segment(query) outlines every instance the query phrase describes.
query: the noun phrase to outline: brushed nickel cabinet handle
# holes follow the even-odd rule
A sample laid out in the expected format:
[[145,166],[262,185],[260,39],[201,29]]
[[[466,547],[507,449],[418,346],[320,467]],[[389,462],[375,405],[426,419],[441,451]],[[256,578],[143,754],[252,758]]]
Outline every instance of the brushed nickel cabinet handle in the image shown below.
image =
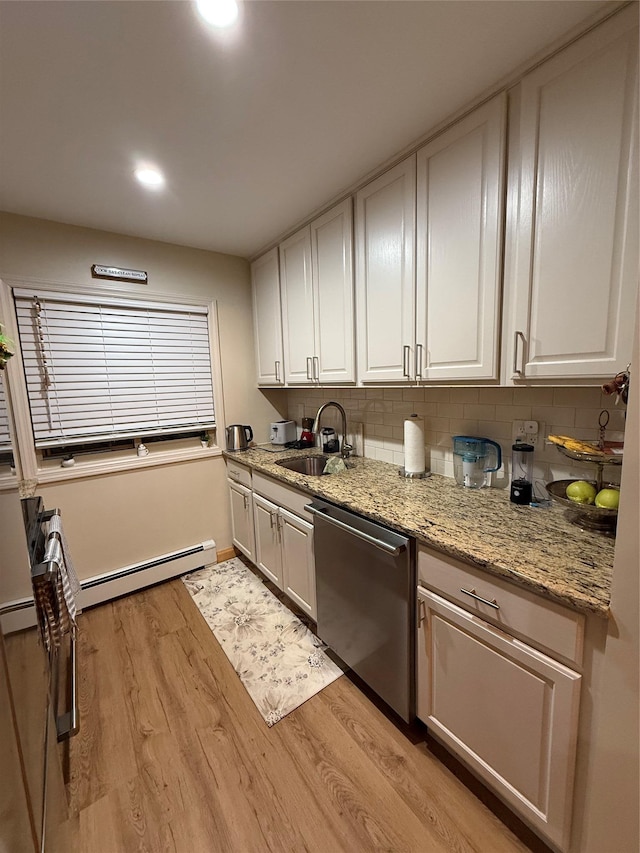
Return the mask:
[[319,376],[319,357],[315,356],[313,358],[313,365],[314,367],[313,372],[314,380],[319,382],[320,377]]
[[522,368],[518,368],[518,339],[522,339],[522,359],[524,363],[524,348],[526,340],[523,332],[517,329],[514,333],[513,356],[513,373],[519,376],[523,376],[524,372]]
[[460,592],[469,596],[484,604],[485,604],[499,611],[500,607],[495,598],[493,600],[489,600],[482,597],[477,594],[474,588],[470,590],[465,589],[461,587]]
[[408,379],[411,379],[409,367],[410,349],[410,345],[403,345],[403,376]]
[[277,382],[281,381],[280,378],[279,371],[280,365],[280,361],[276,360],[275,363],[275,381]]
[[416,358],[415,371],[416,379],[422,379],[422,372],[423,344],[416,344]]
[[309,381],[313,381],[314,377],[312,374],[313,366],[313,361],[312,357],[306,357],[306,376]]

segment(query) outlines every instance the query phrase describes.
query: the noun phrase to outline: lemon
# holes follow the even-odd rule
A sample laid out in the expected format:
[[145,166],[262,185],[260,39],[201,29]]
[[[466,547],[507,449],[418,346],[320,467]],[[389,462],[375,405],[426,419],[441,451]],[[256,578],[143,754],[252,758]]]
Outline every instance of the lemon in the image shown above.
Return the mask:
[[600,508],[617,509],[619,505],[619,490],[612,488],[604,488],[598,492],[595,498],[595,505]]
[[569,484],[566,489],[566,497],[577,503],[584,504],[593,504],[596,497],[596,488],[589,482],[578,480]]

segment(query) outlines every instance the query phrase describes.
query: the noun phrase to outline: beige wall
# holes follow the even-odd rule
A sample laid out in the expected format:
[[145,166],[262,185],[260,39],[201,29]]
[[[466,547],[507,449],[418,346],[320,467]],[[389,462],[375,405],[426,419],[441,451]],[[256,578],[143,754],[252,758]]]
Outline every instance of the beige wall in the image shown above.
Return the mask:
[[622,480],[622,493],[615,557],[610,618],[601,689],[595,700],[596,721],[590,746],[592,774],[587,794],[583,842],[580,848],[581,853],[602,853],[606,851],[636,851],[640,849],[640,750],[640,535],[638,529],[640,514],[640,388],[637,381],[640,364],[640,305],[637,320],[634,360],[631,374],[636,380],[632,387],[628,415],[627,432],[635,439],[627,442]]
[[[91,278],[90,267],[95,263],[145,270],[148,274],[149,285],[123,283],[121,288],[137,295],[171,294],[217,301],[218,307],[225,416],[228,423],[239,422],[253,424],[257,440],[267,440],[267,424],[280,417],[277,395],[265,396],[255,388],[249,263],[241,258],[9,214],[0,214],[0,279],[36,279],[100,289],[102,285]],[[214,537],[218,549],[231,547],[225,462],[221,457],[71,481],[39,488],[47,506],[60,507],[81,578],[154,557]],[[0,602],[29,594],[29,584],[22,568],[5,559],[0,580]],[[14,520],[16,495],[0,497],[2,548],[19,552],[22,531],[4,518]],[[108,534],[103,527],[105,518],[110,522]]]
[[84,578],[143,561],[151,557],[191,546],[207,539],[214,539],[219,548],[231,547],[228,489],[223,459],[210,458],[105,475],[62,483],[41,485],[38,490],[47,508],[63,508],[65,531],[73,557]]

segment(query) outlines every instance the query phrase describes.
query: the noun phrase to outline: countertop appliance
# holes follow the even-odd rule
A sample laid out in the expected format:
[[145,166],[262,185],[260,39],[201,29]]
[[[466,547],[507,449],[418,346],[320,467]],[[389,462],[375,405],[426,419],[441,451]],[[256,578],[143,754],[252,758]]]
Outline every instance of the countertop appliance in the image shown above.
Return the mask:
[[517,504],[527,505],[531,502],[533,495],[533,460],[534,446],[527,444],[518,442],[512,446],[512,477],[510,491],[510,501]]
[[315,437],[313,431],[313,425],[314,419],[306,417],[302,419],[302,431],[300,439],[301,448],[314,447],[315,443]]
[[226,441],[227,451],[243,451],[249,449],[249,442],[253,440],[253,432],[250,425],[233,424],[226,428]]
[[330,427],[325,427],[321,429],[322,443],[322,450],[326,453],[335,453],[339,451],[339,441],[336,436],[335,430]]
[[457,483],[466,487],[478,489],[488,486],[490,482],[489,474],[500,469],[502,462],[502,454],[500,445],[487,438],[468,436],[453,436],[454,462],[454,476]]
[[270,428],[270,440],[272,444],[283,445],[296,440],[296,426],[294,421],[290,420],[283,420],[271,423]]
[[314,539],[317,603],[317,632],[319,637],[376,693],[408,723],[414,716],[415,692],[413,641],[415,622],[415,563],[412,539],[318,498],[305,507],[314,516]]

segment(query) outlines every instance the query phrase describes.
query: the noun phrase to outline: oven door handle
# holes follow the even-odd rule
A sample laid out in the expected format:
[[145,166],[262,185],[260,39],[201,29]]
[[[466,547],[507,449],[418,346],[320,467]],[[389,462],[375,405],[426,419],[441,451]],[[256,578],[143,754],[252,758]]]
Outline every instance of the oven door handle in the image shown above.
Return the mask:
[[70,634],[70,710],[58,716],[56,720],[57,740],[60,741],[71,738],[77,734],[79,730],[78,678],[77,635],[75,624],[71,629]]
[[329,523],[359,538],[391,555],[396,556],[403,552],[406,547],[404,544],[398,545],[392,545],[368,534],[330,516],[326,510],[320,509],[312,504],[309,504],[304,507],[310,514],[320,517]]

